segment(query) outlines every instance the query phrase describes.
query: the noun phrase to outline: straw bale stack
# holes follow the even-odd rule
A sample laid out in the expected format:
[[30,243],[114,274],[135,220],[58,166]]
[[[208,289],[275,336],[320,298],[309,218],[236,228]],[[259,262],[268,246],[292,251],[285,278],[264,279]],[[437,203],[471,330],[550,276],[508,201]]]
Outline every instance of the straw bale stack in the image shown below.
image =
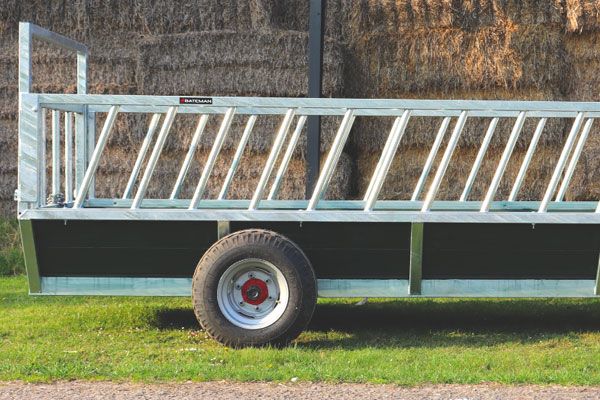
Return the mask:
[[[137,154],[128,154],[121,148],[115,148],[110,151],[110,158],[116,159],[120,157],[124,162],[118,164],[112,163],[105,158],[101,162],[97,176],[97,195],[102,196],[121,197]],[[227,199],[251,199],[266,162],[264,155],[245,152],[227,195]],[[173,188],[182,163],[182,158],[178,152],[166,152],[161,156],[148,189],[147,198],[168,198]],[[279,192],[286,199],[305,199],[305,161],[299,158],[293,158],[286,171]],[[348,197],[352,175],[351,158],[346,154],[342,154],[339,165],[335,172],[326,194],[326,198],[339,199]],[[207,186],[203,199],[216,199],[230,166],[234,153],[225,151],[220,153]],[[182,187],[180,198],[191,198],[202,173],[208,155],[208,151],[199,151],[196,155]],[[274,169],[265,191],[264,198],[268,195],[278,167],[278,163]],[[141,177],[138,177],[134,192],[135,193]],[[144,163],[142,173],[146,168]]]

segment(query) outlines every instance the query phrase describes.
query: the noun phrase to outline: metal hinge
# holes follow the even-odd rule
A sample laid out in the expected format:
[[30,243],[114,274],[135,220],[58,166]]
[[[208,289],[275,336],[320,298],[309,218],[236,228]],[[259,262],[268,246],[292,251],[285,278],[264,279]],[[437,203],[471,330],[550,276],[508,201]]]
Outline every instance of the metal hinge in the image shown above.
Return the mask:
[[18,189],[15,189],[14,194],[14,201],[20,201],[20,194]]

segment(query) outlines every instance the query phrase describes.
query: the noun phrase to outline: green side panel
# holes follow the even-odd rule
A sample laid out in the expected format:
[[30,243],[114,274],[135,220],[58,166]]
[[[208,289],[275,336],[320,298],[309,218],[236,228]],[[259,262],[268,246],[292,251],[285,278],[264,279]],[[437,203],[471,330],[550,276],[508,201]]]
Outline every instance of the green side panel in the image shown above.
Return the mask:
[[251,228],[269,229],[284,235],[296,243],[304,251],[311,262],[319,279],[347,278],[364,279],[408,279],[410,252],[410,239],[411,227],[409,223],[325,223],[271,222],[231,222],[231,232]]
[[143,221],[83,221],[37,220],[33,221],[39,268],[41,276],[156,277],[191,277],[198,262],[204,253],[217,239],[217,222]]
[[598,256],[600,249],[600,226],[596,225],[500,224],[425,224],[423,247],[423,279],[595,279],[598,266]]

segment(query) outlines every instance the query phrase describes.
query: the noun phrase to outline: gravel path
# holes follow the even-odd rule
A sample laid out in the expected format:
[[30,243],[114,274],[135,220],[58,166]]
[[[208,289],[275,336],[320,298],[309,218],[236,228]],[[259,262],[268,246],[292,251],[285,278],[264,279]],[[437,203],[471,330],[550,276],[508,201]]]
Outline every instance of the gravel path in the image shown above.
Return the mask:
[[476,385],[430,385],[413,388],[405,388],[389,385],[347,384],[312,384],[308,383],[290,384],[210,382],[202,383],[152,384],[93,382],[61,382],[50,384],[28,384],[17,382],[8,382],[0,383],[0,400],[18,400],[75,399],[79,400],[100,399],[116,400],[127,399],[161,400],[170,399],[245,399],[350,399],[437,399],[441,400],[482,399],[600,399],[600,387],[522,386],[503,386],[490,384]]

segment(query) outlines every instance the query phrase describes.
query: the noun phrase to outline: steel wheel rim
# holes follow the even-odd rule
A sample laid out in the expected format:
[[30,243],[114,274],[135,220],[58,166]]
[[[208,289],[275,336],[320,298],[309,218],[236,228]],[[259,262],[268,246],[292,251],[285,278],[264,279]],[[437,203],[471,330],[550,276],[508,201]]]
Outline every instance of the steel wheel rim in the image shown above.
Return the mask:
[[217,302],[222,313],[228,321],[237,326],[246,329],[261,329],[272,325],[283,315],[289,301],[289,289],[287,281],[279,269],[274,265],[266,260],[255,258],[249,258],[237,262],[231,265],[220,278],[217,289]]

